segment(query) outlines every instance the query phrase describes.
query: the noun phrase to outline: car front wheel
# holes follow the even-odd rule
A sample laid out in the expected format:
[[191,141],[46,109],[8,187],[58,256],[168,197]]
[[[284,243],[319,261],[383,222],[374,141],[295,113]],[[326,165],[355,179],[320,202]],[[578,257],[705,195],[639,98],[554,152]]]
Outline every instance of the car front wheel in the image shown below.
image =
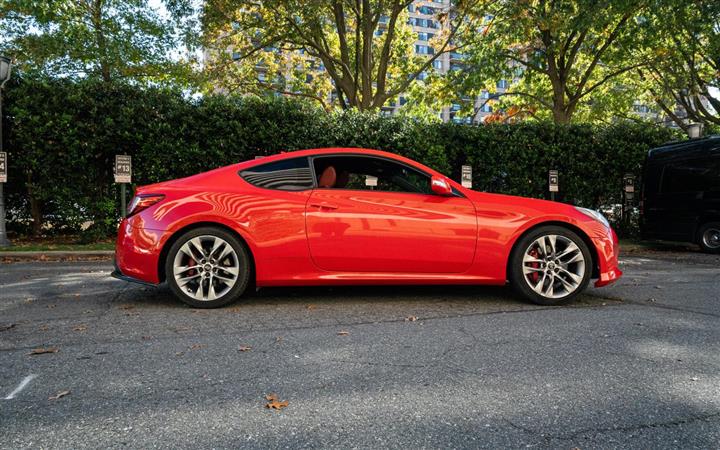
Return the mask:
[[169,250],[165,266],[166,279],[170,288],[177,297],[188,305],[199,308],[213,308],[223,306],[236,300],[246,289],[250,275],[250,259],[246,248],[236,237],[224,230],[212,227],[203,227],[188,232],[179,237]]
[[511,257],[510,268],[510,280],[512,285],[522,296],[536,304],[547,305],[554,305],[569,301],[583,291],[588,285],[592,272],[592,259],[587,245],[577,234],[563,227],[551,226],[543,226],[529,233],[518,241]]

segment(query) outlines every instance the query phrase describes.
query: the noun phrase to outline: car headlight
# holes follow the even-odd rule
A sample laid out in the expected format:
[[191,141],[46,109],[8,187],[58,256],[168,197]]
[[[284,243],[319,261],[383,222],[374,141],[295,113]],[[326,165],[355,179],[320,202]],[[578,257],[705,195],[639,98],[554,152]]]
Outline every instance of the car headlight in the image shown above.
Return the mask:
[[610,228],[610,225],[607,219],[603,214],[598,211],[586,208],[579,207],[575,207],[575,209],[584,214],[602,223],[608,228]]

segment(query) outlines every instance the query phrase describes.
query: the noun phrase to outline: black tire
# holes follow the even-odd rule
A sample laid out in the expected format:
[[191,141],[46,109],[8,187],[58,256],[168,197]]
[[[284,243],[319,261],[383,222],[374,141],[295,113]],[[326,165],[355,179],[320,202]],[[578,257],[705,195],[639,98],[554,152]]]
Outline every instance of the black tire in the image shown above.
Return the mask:
[[[517,241],[510,256],[509,271],[509,281],[517,293],[533,303],[541,305],[559,305],[570,301],[585,290],[591,278],[593,266],[592,256],[585,242],[574,232],[566,228],[558,226],[541,226],[522,237]],[[584,265],[580,266],[577,262],[571,263],[573,267],[564,267],[568,269],[578,270],[575,276],[583,276],[574,291],[556,298],[542,295],[532,288],[529,281],[523,271],[523,259],[526,253],[538,238],[551,235],[566,238],[576,245],[582,255]],[[538,272],[542,273],[554,269],[556,262],[551,265],[544,262],[542,268],[538,262]],[[559,280],[556,285],[563,289],[567,290]],[[550,277],[547,286],[553,283],[556,278]],[[570,280],[567,275],[561,274],[564,280]],[[539,284],[545,285],[545,277],[542,282],[538,279]],[[565,246],[565,240],[561,239]]]
[[[168,285],[175,296],[184,303],[196,308],[216,308],[224,306],[235,301],[244,293],[248,286],[251,274],[251,261],[249,253],[245,245],[232,234],[220,228],[214,227],[202,227],[187,232],[182,235],[174,242],[169,251],[165,263],[165,274]],[[209,242],[210,237],[220,238],[230,245],[235,254],[226,257],[225,261],[233,257],[237,258],[238,271],[237,278],[232,286],[225,292],[217,298],[208,300],[199,300],[193,297],[179,285],[174,273],[174,268],[176,257],[186,243],[195,238],[201,238],[201,242]],[[218,266],[222,271],[221,261],[217,261]],[[201,265],[199,261],[190,264]],[[209,277],[209,283],[213,283],[213,279]],[[209,290],[204,288],[203,293]],[[206,247],[208,254],[210,249]],[[184,258],[181,253],[180,258]],[[202,281],[202,276],[198,275]],[[208,286],[207,282],[204,286]]]
[[703,252],[713,254],[720,254],[720,222],[710,222],[701,226],[698,235],[698,242]]

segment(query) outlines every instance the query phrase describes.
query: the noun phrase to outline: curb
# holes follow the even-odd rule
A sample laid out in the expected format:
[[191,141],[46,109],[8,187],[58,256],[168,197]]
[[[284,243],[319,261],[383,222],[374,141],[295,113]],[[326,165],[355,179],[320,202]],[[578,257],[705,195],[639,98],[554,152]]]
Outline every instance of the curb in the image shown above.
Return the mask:
[[98,260],[113,259],[115,252],[112,250],[89,250],[85,251],[0,251],[0,260],[7,260],[16,261],[20,260],[39,261],[77,260]]

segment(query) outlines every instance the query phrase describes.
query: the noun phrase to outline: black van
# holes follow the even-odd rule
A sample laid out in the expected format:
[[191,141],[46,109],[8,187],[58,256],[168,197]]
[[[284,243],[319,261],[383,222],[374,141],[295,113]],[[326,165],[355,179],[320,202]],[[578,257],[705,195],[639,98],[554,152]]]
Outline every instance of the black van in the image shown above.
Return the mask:
[[657,239],[698,243],[706,253],[720,253],[720,136],[712,136],[706,138],[696,139],[670,144],[650,150],[647,156],[643,170],[640,209],[640,222],[642,239]]

